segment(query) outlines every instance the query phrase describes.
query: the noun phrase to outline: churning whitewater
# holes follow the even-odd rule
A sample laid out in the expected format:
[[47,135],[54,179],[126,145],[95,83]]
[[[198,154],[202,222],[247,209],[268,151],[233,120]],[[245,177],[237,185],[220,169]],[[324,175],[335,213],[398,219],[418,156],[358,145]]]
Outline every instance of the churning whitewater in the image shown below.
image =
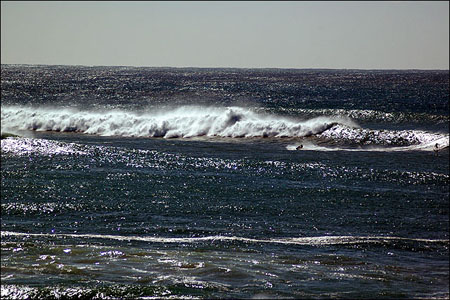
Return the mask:
[[337,124],[354,127],[359,126],[349,118],[339,117],[319,117],[304,121],[300,121],[278,116],[258,114],[247,108],[235,107],[218,107],[184,106],[163,111],[158,109],[141,113],[119,110],[99,111],[95,112],[70,109],[49,109],[11,106],[7,106],[2,109],[1,117],[5,126],[2,130],[22,130],[72,132],[76,132],[106,136],[185,138],[203,136],[232,137],[300,137],[308,136],[320,133]]
[[[85,111],[72,108],[57,109],[53,108],[38,108],[22,106],[5,106],[1,111],[2,123],[2,132],[14,132],[22,130],[66,132],[74,132],[104,136],[180,138],[203,137],[255,138],[259,137],[294,138],[300,138],[314,135],[324,140],[332,141],[350,144],[407,147],[403,150],[432,150],[437,142],[440,148],[448,147],[448,134],[430,133],[424,131],[412,130],[395,131],[389,130],[372,130],[361,128],[357,123],[347,116],[320,116],[304,120],[296,118],[264,113],[258,113],[249,108],[237,107],[217,107],[187,106],[159,109],[155,108],[142,112],[119,110]],[[314,147],[315,150],[326,149],[322,147]],[[291,145],[287,150],[293,150]]]

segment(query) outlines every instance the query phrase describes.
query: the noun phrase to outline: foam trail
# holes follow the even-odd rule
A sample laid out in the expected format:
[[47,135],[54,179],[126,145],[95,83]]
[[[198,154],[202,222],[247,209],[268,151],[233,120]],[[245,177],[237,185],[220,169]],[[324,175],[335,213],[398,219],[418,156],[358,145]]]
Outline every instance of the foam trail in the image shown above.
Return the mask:
[[2,132],[8,129],[17,130],[76,132],[108,136],[127,136],[172,138],[179,137],[185,138],[202,136],[231,137],[302,137],[321,133],[337,124],[341,124],[352,127],[359,126],[348,118],[334,117],[319,117],[305,121],[301,121],[279,116],[259,114],[250,109],[239,107],[212,107],[186,106],[164,111],[160,110],[148,111],[142,114],[122,110],[94,111],[80,111],[72,109],[65,109],[35,108],[19,106],[7,106],[2,108],[1,116],[2,120]]
[[220,242],[233,241],[252,243],[270,243],[281,244],[304,245],[329,245],[352,244],[381,243],[391,241],[407,241],[433,243],[448,243],[450,240],[440,239],[429,239],[411,238],[397,237],[375,236],[329,236],[307,237],[282,238],[272,239],[259,239],[231,236],[216,236],[175,238],[165,237],[147,237],[131,236],[109,235],[87,234],[57,234],[35,233],[25,233],[19,232],[1,231],[1,237],[8,236],[39,236],[59,238],[77,238],[100,239],[105,239],[127,241],[135,241],[155,243],[192,243],[222,241]]
[[[318,138],[325,141],[332,141],[351,145],[364,146],[361,148],[353,148],[334,146],[327,147],[315,145],[307,142],[303,144],[302,150],[331,151],[383,151],[387,152],[404,151],[430,151],[441,150],[449,147],[449,134],[435,133],[418,130],[402,130],[398,131],[388,130],[373,130],[361,128],[353,128],[343,125],[338,124],[317,135]],[[285,146],[287,150],[295,150],[302,143],[297,143]]]
[[[304,151],[306,150],[317,151],[362,151],[359,149],[343,148],[333,147],[327,147],[319,146],[313,143],[309,142],[297,142],[297,143],[286,145],[286,149],[290,151],[295,151],[299,150]],[[296,149],[301,145],[304,146],[300,149]]]

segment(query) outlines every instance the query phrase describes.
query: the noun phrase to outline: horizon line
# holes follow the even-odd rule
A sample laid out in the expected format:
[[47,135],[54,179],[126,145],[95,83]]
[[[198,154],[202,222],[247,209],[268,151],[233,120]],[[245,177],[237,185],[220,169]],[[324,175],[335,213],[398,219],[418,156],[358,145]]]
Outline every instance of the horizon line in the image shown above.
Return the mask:
[[5,65],[16,66],[42,66],[55,67],[59,66],[74,67],[89,67],[93,68],[98,67],[111,67],[134,68],[142,68],[165,69],[235,69],[250,70],[254,69],[267,70],[267,69],[274,70],[345,70],[352,71],[352,70],[359,71],[357,70],[364,71],[449,71],[449,69],[431,69],[409,68],[378,68],[380,69],[372,68],[338,68],[316,67],[220,67],[216,66],[212,67],[181,66],[151,66],[121,65],[95,65],[73,64],[42,64],[38,63],[34,64],[24,63],[1,63],[1,66]]

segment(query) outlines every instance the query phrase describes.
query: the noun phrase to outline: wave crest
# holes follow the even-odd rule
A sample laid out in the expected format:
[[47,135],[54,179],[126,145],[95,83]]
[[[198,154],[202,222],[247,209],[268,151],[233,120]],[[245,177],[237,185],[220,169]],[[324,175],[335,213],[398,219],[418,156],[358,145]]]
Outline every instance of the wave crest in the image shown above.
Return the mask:
[[200,107],[180,107],[165,111],[161,110],[149,111],[141,114],[127,111],[111,110],[102,112],[82,111],[71,109],[57,109],[21,107],[4,107],[1,112],[2,124],[2,129],[43,131],[74,132],[107,136],[129,136],[175,138],[180,137],[185,138],[202,136],[233,137],[302,137],[319,134],[337,124],[353,127],[359,126],[349,118],[335,117],[318,117],[305,121],[301,121],[280,116],[259,114],[249,109],[240,107]]

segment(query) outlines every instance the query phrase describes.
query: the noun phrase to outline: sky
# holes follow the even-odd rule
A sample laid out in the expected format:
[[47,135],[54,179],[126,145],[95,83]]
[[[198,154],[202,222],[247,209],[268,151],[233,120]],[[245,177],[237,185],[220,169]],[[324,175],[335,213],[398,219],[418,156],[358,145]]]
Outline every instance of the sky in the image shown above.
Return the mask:
[[233,2],[182,2],[127,1],[105,2],[1,1],[1,64],[27,64],[113,66],[277,68],[382,69],[449,69],[449,1],[407,1],[353,2],[308,1],[278,2],[265,1]]

